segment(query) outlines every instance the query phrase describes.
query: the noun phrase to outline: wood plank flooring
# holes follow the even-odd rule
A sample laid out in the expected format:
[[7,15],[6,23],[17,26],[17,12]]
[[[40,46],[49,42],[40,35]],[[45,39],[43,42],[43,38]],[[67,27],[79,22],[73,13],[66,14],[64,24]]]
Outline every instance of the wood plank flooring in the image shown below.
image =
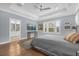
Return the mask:
[[32,49],[26,49],[21,46],[21,45],[23,41],[22,39],[21,41],[16,42],[18,41],[13,41],[13,42],[1,45],[0,46],[0,56],[44,56],[46,55],[41,52],[37,50],[30,48]]

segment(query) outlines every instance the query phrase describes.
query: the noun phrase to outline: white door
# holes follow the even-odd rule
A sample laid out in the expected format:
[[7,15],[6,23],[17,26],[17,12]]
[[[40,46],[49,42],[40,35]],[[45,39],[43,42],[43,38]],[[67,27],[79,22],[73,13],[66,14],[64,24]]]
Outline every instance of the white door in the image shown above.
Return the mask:
[[10,31],[9,35],[10,33],[9,37],[10,35],[10,40],[13,41],[15,41],[17,39],[21,39],[21,21],[19,20],[10,18]]

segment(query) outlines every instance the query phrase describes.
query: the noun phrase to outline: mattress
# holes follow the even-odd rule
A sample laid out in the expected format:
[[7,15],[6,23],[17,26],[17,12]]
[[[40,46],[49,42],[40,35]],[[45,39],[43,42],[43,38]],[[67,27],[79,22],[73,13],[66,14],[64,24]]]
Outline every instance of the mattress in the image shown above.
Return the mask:
[[59,56],[70,56],[68,55],[73,56],[75,56],[77,51],[79,51],[79,44],[73,44],[65,40],[64,41],[64,36],[50,35],[44,35],[46,36],[42,36],[37,38],[33,40],[32,45],[36,47],[38,47],[49,52],[50,55],[53,55],[53,53]]

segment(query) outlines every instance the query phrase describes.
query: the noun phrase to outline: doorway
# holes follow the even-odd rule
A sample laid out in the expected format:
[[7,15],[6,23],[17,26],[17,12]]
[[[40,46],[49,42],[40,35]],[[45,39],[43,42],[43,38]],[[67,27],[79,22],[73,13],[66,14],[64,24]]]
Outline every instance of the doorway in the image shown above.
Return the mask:
[[9,38],[11,42],[14,41],[21,39],[21,21],[13,18],[10,18],[9,23],[10,23],[9,26],[10,26],[9,29],[10,33],[9,34]]

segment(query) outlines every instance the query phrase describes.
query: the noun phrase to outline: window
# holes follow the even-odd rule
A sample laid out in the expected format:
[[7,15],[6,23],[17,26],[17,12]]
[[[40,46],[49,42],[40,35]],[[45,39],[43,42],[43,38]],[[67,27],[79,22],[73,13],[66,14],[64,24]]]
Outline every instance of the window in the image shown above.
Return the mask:
[[38,24],[38,31],[43,31],[43,22],[42,24]]
[[48,32],[56,32],[56,25],[52,23],[48,23]]
[[15,24],[13,23],[11,23],[11,32],[14,32],[15,30]]
[[59,32],[60,22],[61,21],[52,21],[54,22],[50,21],[52,22],[43,22],[42,24],[38,24],[38,29],[39,31],[48,32]]
[[27,24],[27,30],[30,31],[36,31],[36,25],[34,24]]
[[16,31],[20,31],[20,24],[16,24]]
[[59,31],[60,22],[58,21],[53,21],[55,22],[50,22],[49,21],[48,26],[47,29],[48,27],[48,32],[59,32]]

